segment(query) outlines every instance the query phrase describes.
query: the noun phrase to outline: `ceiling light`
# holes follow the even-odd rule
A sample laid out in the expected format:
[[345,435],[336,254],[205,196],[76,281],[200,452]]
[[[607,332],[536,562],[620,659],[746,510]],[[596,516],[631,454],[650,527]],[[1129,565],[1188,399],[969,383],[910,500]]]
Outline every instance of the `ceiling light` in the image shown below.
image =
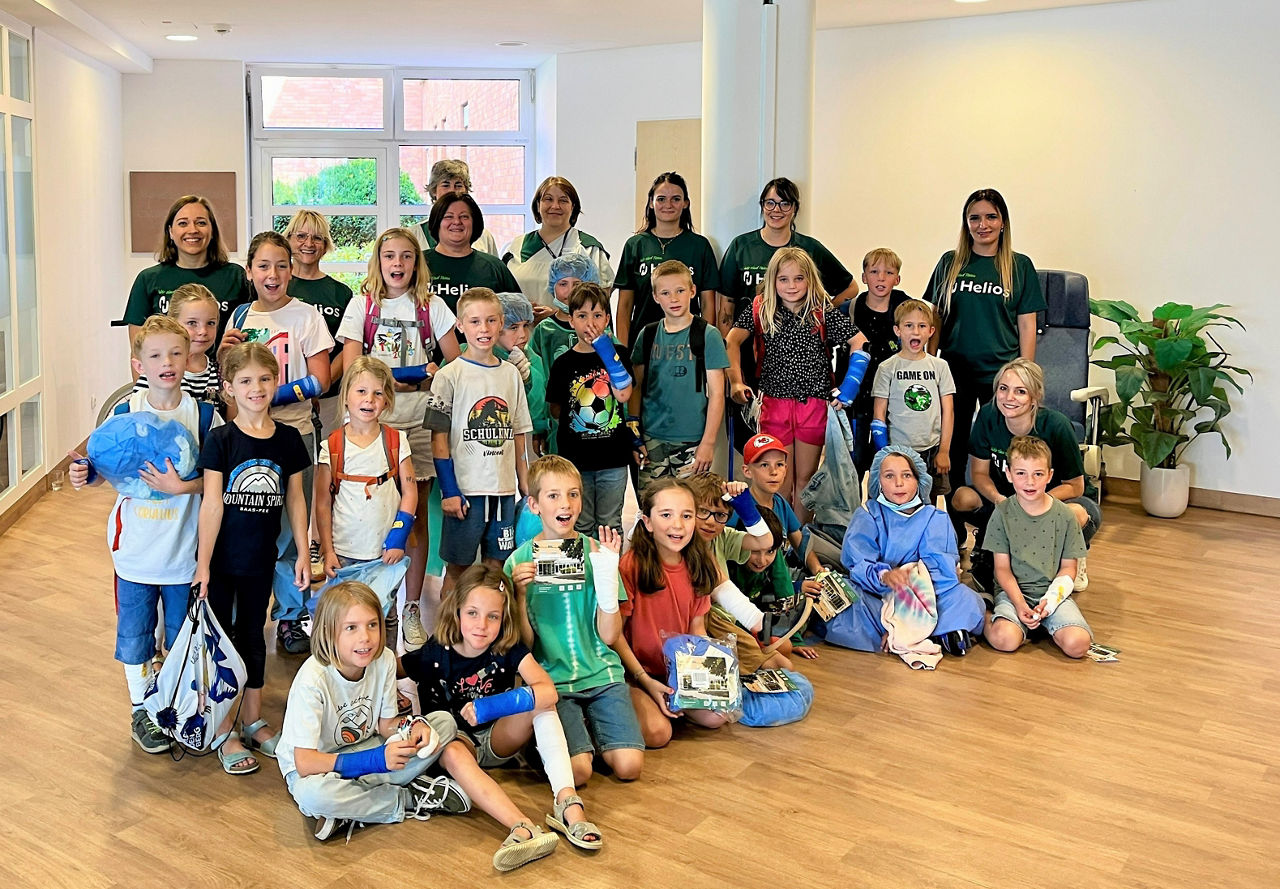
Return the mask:
[[172,34],[170,35],[166,35],[166,39],[175,42],[190,42],[195,41],[198,39],[195,35],[183,34]]
[[527,42],[512,40],[510,41],[500,41],[495,44],[500,47],[522,47],[527,46]]

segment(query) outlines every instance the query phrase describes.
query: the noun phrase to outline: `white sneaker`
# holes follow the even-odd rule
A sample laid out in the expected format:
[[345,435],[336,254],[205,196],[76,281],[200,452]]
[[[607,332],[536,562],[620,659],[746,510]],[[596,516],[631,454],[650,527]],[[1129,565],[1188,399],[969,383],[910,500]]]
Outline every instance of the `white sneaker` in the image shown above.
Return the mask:
[[1086,558],[1079,558],[1077,565],[1077,571],[1074,583],[1074,591],[1079,592],[1086,590],[1089,584],[1089,580],[1086,569]]
[[405,605],[402,613],[401,624],[402,632],[406,645],[420,647],[426,643],[427,637],[421,619],[419,606],[417,602],[410,602]]

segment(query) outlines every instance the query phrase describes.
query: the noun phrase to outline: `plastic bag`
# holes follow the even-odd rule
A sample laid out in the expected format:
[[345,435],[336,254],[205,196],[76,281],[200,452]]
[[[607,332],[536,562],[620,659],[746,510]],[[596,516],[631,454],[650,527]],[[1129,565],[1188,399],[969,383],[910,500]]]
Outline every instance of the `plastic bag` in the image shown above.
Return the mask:
[[847,529],[852,521],[853,515],[861,503],[861,490],[857,472],[852,457],[853,437],[844,411],[828,406],[823,462],[801,493],[801,502],[814,513],[813,524]]
[[675,691],[668,704],[672,710],[697,709],[711,710],[728,714],[734,719],[742,713],[742,697],[736,641],[733,636],[717,639],[689,634],[663,634],[662,650],[668,670],[667,685]]
[[176,419],[161,420],[153,413],[145,411],[123,413],[110,417],[89,436],[86,452],[97,472],[121,494],[140,499],[162,499],[170,495],[154,490],[139,477],[139,473],[149,461],[159,470],[164,471],[166,458],[171,460],[178,475],[186,481],[195,477],[198,447],[192,434]]
[[[390,612],[409,568],[409,559],[407,556],[397,562],[387,565],[379,559],[357,562],[337,569],[335,577],[326,580],[307,602],[308,613],[314,615],[320,597],[326,589],[341,582],[350,580],[359,581],[369,586],[378,596],[385,614]],[[290,569],[287,580],[292,583],[292,573]],[[281,563],[277,561],[277,572],[279,572]]]
[[247,678],[244,662],[222,630],[206,599],[194,598],[182,627],[159,672],[154,678],[144,697],[144,706],[155,725],[185,748],[196,753],[206,752],[211,746],[219,727],[230,712]]

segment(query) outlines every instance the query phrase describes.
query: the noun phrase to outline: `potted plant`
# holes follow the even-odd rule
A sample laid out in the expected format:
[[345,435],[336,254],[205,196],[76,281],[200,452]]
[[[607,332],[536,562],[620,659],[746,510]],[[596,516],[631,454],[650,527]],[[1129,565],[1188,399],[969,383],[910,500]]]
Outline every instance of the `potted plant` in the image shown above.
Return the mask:
[[1187,508],[1190,476],[1188,465],[1180,461],[1191,441],[1204,434],[1217,434],[1229,459],[1231,450],[1220,422],[1231,412],[1229,387],[1243,394],[1240,380],[1251,375],[1248,370],[1228,365],[1229,356],[1209,331],[1215,327],[1244,326],[1236,319],[1217,311],[1228,306],[1218,304],[1203,308],[1172,302],[1156,307],[1147,321],[1126,301],[1090,300],[1091,314],[1117,324],[1120,336],[1100,336],[1093,345],[1092,354],[1118,345],[1121,353],[1092,361],[1094,365],[1114,371],[1117,401],[1101,408],[1099,433],[1103,444],[1117,446],[1132,445],[1141,462],[1141,498],[1144,509],[1154,516],[1175,518]]

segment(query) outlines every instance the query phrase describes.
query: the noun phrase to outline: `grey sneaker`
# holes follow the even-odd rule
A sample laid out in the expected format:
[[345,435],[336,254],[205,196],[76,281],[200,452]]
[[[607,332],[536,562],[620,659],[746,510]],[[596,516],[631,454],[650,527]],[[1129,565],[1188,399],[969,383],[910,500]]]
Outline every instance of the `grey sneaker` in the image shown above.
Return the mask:
[[421,620],[419,604],[415,602],[410,602],[405,605],[402,616],[401,625],[404,638],[406,645],[420,647],[426,643],[427,637]]
[[310,650],[310,641],[299,621],[291,620],[279,620],[277,628],[277,637],[281,647],[289,654],[308,654]]
[[171,749],[173,743],[172,738],[160,730],[154,723],[144,709],[133,710],[131,733],[133,739],[141,749],[148,753],[155,754],[165,753]]
[[317,825],[314,835],[317,840],[324,842],[336,835],[344,828],[346,828],[346,838],[348,843],[354,830],[364,826],[363,823],[350,819],[340,818],[332,816],[320,816],[317,820]]
[[406,816],[421,820],[428,820],[433,813],[463,814],[471,810],[471,800],[459,784],[452,779],[444,776],[431,777],[425,775],[411,781],[407,788],[413,797],[412,804],[406,804]]

